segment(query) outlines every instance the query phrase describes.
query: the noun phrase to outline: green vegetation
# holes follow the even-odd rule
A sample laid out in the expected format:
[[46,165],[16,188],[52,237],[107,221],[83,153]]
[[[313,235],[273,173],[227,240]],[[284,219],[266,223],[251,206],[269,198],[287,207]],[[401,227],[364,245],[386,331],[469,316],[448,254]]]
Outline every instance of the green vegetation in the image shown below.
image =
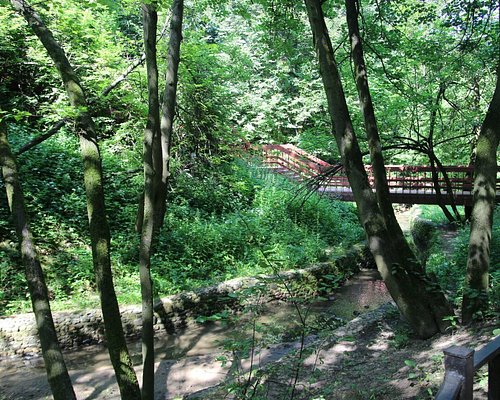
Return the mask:
[[[447,292],[449,296],[457,306],[461,304],[463,290],[465,282],[465,267],[467,260],[470,229],[469,225],[456,228],[455,234],[441,238],[442,232],[439,232],[440,227],[449,224],[438,206],[419,205],[413,207],[412,214],[427,222],[425,223],[412,224],[412,234],[415,238],[417,232],[424,224],[427,239],[426,243],[428,256],[426,266],[427,270],[435,275],[442,286]],[[495,211],[491,247],[490,282],[490,305],[489,309],[493,316],[500,314],[500,210],[497,206]]]
[[[363,238],[353,206],[314,195],[305,201],[295,194],[300,190],[297,185],[280,177],[261,172],[242,161],[226,160],[215,168],[196,175],[176,171],[164,228],[159,238],[152,272],[158,297],[232,278],[271,272],[263,259],[263,252],[279,260],[281,269],[301,267],[328,259],[328,254],[340,252]],[[60,134],[19,158],[33,229],[40,251],[55,309],[61,309],[97,306],[97,295],[89,295],[95,288],[91,253],[87,239],[87,224],[80,163],[76,140],[70,135]],[[108,140],[102,147],[107,170],[112,174],[107,183],[107,204],[112,232],[113,263],[117,295],[122,304],[140,302],[140,290],[138,282],[138,236],[134,228],[142,177],[134,167],[140,164],[133,152],[119,147],[115,140]],[[7,208],[2,202],[0,227],[3,239],[0,249],[0,297],[4,312],[9,313],[28,310],[27,290],[7,216]],[[18,128],[12,137],[16,148],[28,141],[34,132]]]
[[[158,297],[236,277],[296,268],[325,260],[366,237],[378,267],[401,312],[421,338],[427,338],[458,325],[451,305],[428,273],[435,276],[456,306],[463,300],[462,321],[469,323],[473,316],[497,315],[500,304],[499,237],[498,217],[490,233],[496,190],[498,147],[500,138],[499,17],[498,3],[484,0],[443,0],[359,1],[307,0],[303,2],[264,0],[217,1],[55,0],[29,5],[27,0],[0,0],[0,118],[17,157],[29,215],[55,310],[98,306],[98,284],[111,357],[118,354],[112,340],[117,337],[126,351],[111,279],[110,263],[120,303],[143,303],[143,335],[149,329],[150,352],[144,344],[144,375],[153,389],[153,290]],[[383,164],[475,165],[475,188],[485,188],[472,212],[470,244],[478,256],[467,259],[468,227],[460,227],[455,239],[440,243],[436,234],[442,221],[433,207],[420,207],[420,220],[414,223],[412,248],[398,227],[391,207]],[[314,195],[302,198],[298,185],[264,172],[240,150],[265,143],[293,143],[328,162],[344,164],[358,208]],[[28,310],[28,292],[5,197],[0,195],[0,315]],[[54,136],[22,153],[23,146],[55,128]],[[370,189],[365,167],[372,163],[375,190]],[[408,335],[402,331],[394,340],[394,347],[404,347]],[[416,365],[408,365],[417,380],[426,379]],[[455,212],[447,217],[465,225]],[[324,277],[336,284],[341,276]],[[83,184],[82,157],[87,189]],[[491,288],[488,300],[488,274]]]

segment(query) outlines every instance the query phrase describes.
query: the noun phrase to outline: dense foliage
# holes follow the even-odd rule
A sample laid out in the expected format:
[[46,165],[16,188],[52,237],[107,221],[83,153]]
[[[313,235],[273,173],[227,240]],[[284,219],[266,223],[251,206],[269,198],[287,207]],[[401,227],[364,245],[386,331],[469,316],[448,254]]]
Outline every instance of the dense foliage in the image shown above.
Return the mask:
[[[154,273],[160,295],[241,274],[262,271],[261,253],[272,249],[287,268],[324,259],[325,248],[360,238],[350,207],[312,198],[301,207],[300,200],[294,200],[290,185],[264,178],[241,163],[234,163],[235,150],[243,143],[292,142],[328,161],[338,161],[306,16],[301,2],[260,0],[214,2],[210,0],[187,2],[181,54],[178,105],[173,147],[171,192],[165,230],[161,234]],[[498,9],[489,1],[370,1],[360,1],[368,71],[383,143],[387,146],[414,141],[428,145],[433,113],[437,115],[431,143],[443,163],[468,164],[478,127],[492,93],[498,35]],[[111,222],[117,285],[123,288],[136,282],[138,236],[133,228],[142,185],[141,150],[147,103],[145,67],[139,66],[105,97],[101,92],[142,55],[142,25],[137,1],[52,0],[36,7],[69,55],[88,93],[91,112],[97,123],[106,177],[107,206]],[[92,263],[86,236],[85,202],[77,145],[70,121],[57,135],[18,158],[34,228],[54,298],[63,299],[93,287]],[[0,117],[9,121],[10,139],[16,149],[50,128],[56,121],[74,115],[56,72],[44,50],[6,1],[0,1]],[[24,283],[6,214],[6,201],[2,194],[0,211],[1,261],[1,300],[4,304],[25,297]],[[350,65],[346,23],[342,2],[329,0],[324,6],[351,110],[357,110],[357,98]],[[426,157],[414,151],[392,149],[388,163],[427,163]],[[160,25],[168,24],[170,3],[160,1]],[[361,117],[353,111],[355,128],[363,137]],[[352,217],[341,219],[350,226],[339,228],[339,215],[346,213]],[[158,43],[160,55],[167,50],[164,36]],[[136,299],[136,293],[121,289],[123,295]],[[160,77],[167,67],[160,61]]]
[[[361,240],[362,235],[353,206],[313,195],[306,201],[295,193],[300,189],[292,183],[260,171],[244,162],[227,161],[198,175],[176,170],[165,227],[160,235],[153,271],[158,297],[239,276],[273,272],[263,257],[271,255],[281,268],[288,269],[326,260],[328,255]],[[87,236],[87,227],[83,189],[79,183],[82,179],[76,139],[69,134],[62,133],[19,158],[19,163],[35,236],[42,255],[47,279],[56,308],[68,307],[67,299],[71,298],[70,307],[95,306],[98,298],[88,295],[95,290],[92,262]],[[118,295],[122,302],[138,302],[140,298],[138,279],[138,236],[134,229],[141,179],[140,171],[133,169],[134,155],[112,140],[103,142],[102,148],[107,170],[107,203],[112,232],[113,262]],[[28,307],[26,284],[18,257],[4,199],[2,195],[1,222],[0,300],[5,311],[12,312]],[[14,127],[12,138],[16,147],[30,139],[34,132]]]
[[[415,206],[412,210],[412,215],[414,219],[412,223],[412,231],[423,228],[416,221],[421,220],[426,227],[424,232],[425,238],[424,251],[426,255],[426,262],[427,270],[432,272],[457,306],[461,304],[462,296],[465,280],[465,266],[467,259],[469,236],[469,226],[454,227],[456,230],[448,231],[450,228],[438,206]],[[490,310],[494,315],[498,316],[500,312],[500,211],[497,207],[495,212],[491,246],[490,283]]]

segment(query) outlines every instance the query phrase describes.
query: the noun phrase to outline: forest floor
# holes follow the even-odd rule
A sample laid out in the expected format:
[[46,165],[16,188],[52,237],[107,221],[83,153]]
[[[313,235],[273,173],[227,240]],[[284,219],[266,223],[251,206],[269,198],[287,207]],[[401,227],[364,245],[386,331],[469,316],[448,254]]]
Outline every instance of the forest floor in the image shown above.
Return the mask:
[[[294,399],[429,399],[435,396],[443,377],[443,349],[453,345],[463,345],[474,348],[482,347],[492,336],[493,330],[498,327],[498,321],[487,321],[482,324],[460,328],[445,335],[439,335],[427,340],[420,340],[413,337],[407,324],[402,320],[394,306],[387,305],[358,317],[345,326],[332,331],[308,337],[302,363],[295,386]],[[192,351],[178,360],[164,360],[156,363],[156,376],[155,399],[180,399],[185,397],[201,399],[218,399],[235,398],[228,395],[228,389],[231,385],[231,363],[222,366],[219,357],[225,354],[216,350],[203,355],[203,349],[193,347]],[[120,396],[106,353],[92,353],[92,348],[69,354],[70,372],[78,399],[119,400]],[[300,341],[270,346],[257,353],[253,365],[263,368],[258,390],[265,392],[265,396],[254,397],[258,399],[289,399]],[[42,360],[18,362],[0,362],[0,399],[51,399]],[[476,376],[475,399],[487,399],[484,391],[486,371],[482,369]],[[248,369],[248,359],[242,367]],[[142,371],[138,365],[139,380]]]
[[[429,399],[435,396],[443,377],[443,349],[453,345],[463,345],[473,348],[479,348],[492,338],[494,329],[499,327],[499,322],[491,320],[473,326],[461,327],[444,335],[439,335],[427,340],[420,340],[414,337],[394,306],[387,305],[375,310],[370,310],[337,329],[327,328],[306,338],[298,375],[296,371],[300,341],[281,343],[265,347],[255,354],[252,367],[260,369],[258,389],[254,399],[291,399],[291,388],[294,387],[293,399]],[[213,323],[212,327],[194,326],[185,336],[176,338],[172,348],[183,350],[181,356],[160,359],[156,364],[155,400],[188,398],[209,399],[238,398],[228,396],[228,389],[241,390],[245,385],[233,385],[231,362],[222,365],[221,356],[231,360],[232,354],[221,350],[216,340],[224,326]],[[107,353],[102,347],[90,346],[88,348],[67,352],[67,362],[78,399],[119,400],[120,396]],[[0,360],[0,400],[29,399],[51,399],[42,359],[28,359]],[[484,391],[486,373],[483,368],[476,376],[475,399],[487,398]],[[248,371],[251,363],[247,358],[239,366]],[[140,357],[135,358],[139,379],[141,379]],[[248,398],[253,389],[247,391]]]
[[[293,385],[296,361],[294,357],[287,356],[262,379],[261,389],[267,399],[291,399],[291,388],[295,386],[294,399],[348,399],[352,400],[379,399],[395,400],[400,399],[433,399],[438,390],[444,375],[443,358],[443,349],[453,345],[461,345],[474,348],[481,347],[491,339],[493,330],[498,324],[490,321],[480,325],[460,328],[449,334],[436,336],[428,340],[422,340],[412,337],[408,325],[400,319],[399,313],[387,309],[383,316],[376,318],[369,318],[358,332],[349,332],[343,337],[333,334],[308,347],[314,351],[303,360],[295,385]],[[484,367],[476,376],[474,399],[485,399],[486,371]],[[223,399],[224,389],[198,398]]]

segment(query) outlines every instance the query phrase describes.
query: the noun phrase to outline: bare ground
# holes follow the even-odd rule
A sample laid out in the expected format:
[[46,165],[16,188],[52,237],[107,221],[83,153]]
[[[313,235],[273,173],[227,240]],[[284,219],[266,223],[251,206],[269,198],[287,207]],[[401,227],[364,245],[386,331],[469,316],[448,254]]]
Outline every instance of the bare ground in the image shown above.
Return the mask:
[[[443,349],[452,345],[463,345],[473,348],[480,347],[492,338],[494,329],[499,327],[498,321],[486,321],[479,325],[463,327],[446,335],[438,335],[428,340],[420,340],[413,337],[407,325],[393,306],[386,305],[380,309],[369,312],[353,320],[343,327],[308,338],[297,380],[293,386],[300,342],[271,345],[254,355],[253,365],[262,369],[256,398],[277,399],[290,399],[291,387],[295,386],[294,399],[429,399],[435,395],[443,376]],[[216,358],[223,354],[215,348],[213,353],[202,355],[203,350],[192,345],[204,331],[194,332],[185,357],[178,360],[163,360],[156,364],[156,399],[177,399],[198,392],[193,398],[212,399],[229,398],[227,390],[230,386],[230,363],[224,366]],[[79,399],[93,399],[116,400],[120,398],[116,383],[106,353],[89,348],[69,355],[70,372]],[[51,399],[50,391],[47,384],[42,360],[13,360],[0,362],[0,399]],[[476,399],[486,398],[484,391],[485,372],[481,371],[477,376]],[[250,360],[245,359],[242,366],[248,371]]]
[[[428,340],[422,340],[412,337],[408,326],[400,317],[395,308],[387,308],[380,314],[369,313],[362,317],[362,322],[338,330],[317,340],[308,349],[301,363],[296,382],[297,353],[285,357],[275,366],[267,369],[260,379],[259,386],[255,392],[258,399],[291,399],[293,389],[293,399],[347,399],[351,400],[378,399],[431,399],[436,395],[444,375],[443,358],[443,349],[455,345],[461,345],[473,348],[480,348],[493,337],[493,330],[498,327],[498,321],[488,321],[474,326],[462,327],[446,335],[438,335]],[[192,397],[212,399],[235,398],[226,395],[229,384],[210,391],[204,391]],[[474,399],[485,399],[486,370],[483,368],[476,376]],[[253,389],[252,385],[246,392],[251,393]]]

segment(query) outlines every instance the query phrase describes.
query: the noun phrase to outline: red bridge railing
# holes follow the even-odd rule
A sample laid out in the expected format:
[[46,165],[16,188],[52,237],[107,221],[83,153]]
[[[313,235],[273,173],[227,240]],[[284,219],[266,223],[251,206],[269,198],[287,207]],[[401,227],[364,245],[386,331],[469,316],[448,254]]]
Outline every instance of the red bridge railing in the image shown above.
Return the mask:
[[[436,204],[440,202],[444,204],[472,205],[473,167],[465,166],[445,166],[446,178],[441,171],[437,171],[437,178],[433,178],[433,172],[431,166],[414,166],[388,165],[386,168],[389,187],[392,201],[397,203],[428,204]],[[341,168],[336,174],[327,174],[335,166],[320,159],[291,144],[267,145],[262,146],[264,164],[280,173],[293,172],[293,178],[300,179],[308,179],[325,175],[318,190],[331,195],[345,200],[353,201],[352,192],[347,177]],[[366,167],[370,182],[374,182],[371,166]],[[500,198],[500,177],[497,173],[497,198]],[[441,193],[441,199],[436,195],[436,185]],[[447,191],[451,189],[451,194]]]

